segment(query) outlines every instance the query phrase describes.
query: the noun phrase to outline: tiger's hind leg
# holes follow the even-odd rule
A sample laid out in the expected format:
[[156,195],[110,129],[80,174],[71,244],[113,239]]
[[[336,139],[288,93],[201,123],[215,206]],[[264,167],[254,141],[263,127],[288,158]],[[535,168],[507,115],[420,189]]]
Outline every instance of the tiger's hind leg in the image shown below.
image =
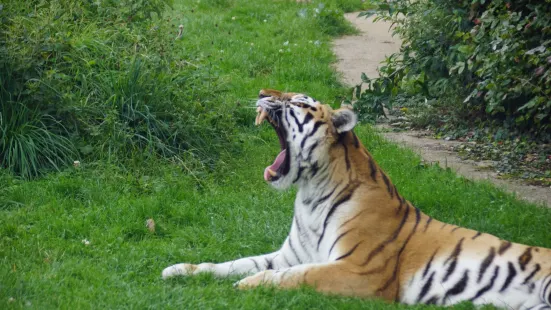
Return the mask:
[[370,296],[388,297],[385,299],[392,299],[391,295],[385,296],[377,291],[381,284],[381,280],[374,277],[363,275],[352,266],[344,262],[339,261],[330,263],[318,264],[305,264],[279,270],[271,270],[263,271],[243,279],[234,285],[241,289],[245,289],[263,285],[272,285],[279,288],[288,289],[298,288],[304,285],[310,286],[321,292],[349,296],[372,297]]

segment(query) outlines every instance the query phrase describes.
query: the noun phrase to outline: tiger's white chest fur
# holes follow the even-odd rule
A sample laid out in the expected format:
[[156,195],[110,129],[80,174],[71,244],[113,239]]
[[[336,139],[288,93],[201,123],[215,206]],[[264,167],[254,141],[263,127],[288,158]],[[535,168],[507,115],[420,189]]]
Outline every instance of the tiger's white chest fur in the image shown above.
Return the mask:
[[289,252],[289,256],[302,263],[319,263],[333,261],[341,255],[338,248],[335,248],[335,242],[338,237],[337,231],[341,224],[351,216],[352,212],[352,202],[349,200],[339,205],[335,198],[344,186],[334,185],[336,186],[326,186],[325,189],[307,188],[301,188],[298,192],[295,200],[294,211],[294,216],[290,232],[283,248],[284,252]]

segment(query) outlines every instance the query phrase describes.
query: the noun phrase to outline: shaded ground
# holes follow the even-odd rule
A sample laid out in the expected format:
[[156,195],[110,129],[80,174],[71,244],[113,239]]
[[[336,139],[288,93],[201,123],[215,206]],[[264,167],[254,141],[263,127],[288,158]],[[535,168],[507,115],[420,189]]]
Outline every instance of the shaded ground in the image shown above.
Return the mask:
[[[426,162],[432,163],[437,162],[443,167],[449,167],[465,177],[476,180],[487,180],[508,191],[513,192],[520,198],[532,202],[544,204],[551,208],[551,188],[541,187],[526,185],[519,181],[499,179],[497,173],[488,169],[490,162],[477,162],[469,160],[461,160],[455,152],[451,151],[451,147],[460,142],[430,139],[426,133],[420,131],[390,132],[387,125],[378,125],[380,131],[386,139],[411,148],[421,155]],[[338,59],[336,66],[338,71],[342,73],[344,82],[350,85],[355,85],[361,82],[360,76],[363,71],[368,77],[373,78],[378,76],[377,68],[380,62],[384,60],[385,56],[398,51],[400,46],[400,41],[389,34],[390,24],[382,21],[374,23],[373,17],[366,19],[362,17],[358,18],[356,13],[349,13],[344,16],[362,32],[358,36],[345,36],[334,41],[334,50]]]

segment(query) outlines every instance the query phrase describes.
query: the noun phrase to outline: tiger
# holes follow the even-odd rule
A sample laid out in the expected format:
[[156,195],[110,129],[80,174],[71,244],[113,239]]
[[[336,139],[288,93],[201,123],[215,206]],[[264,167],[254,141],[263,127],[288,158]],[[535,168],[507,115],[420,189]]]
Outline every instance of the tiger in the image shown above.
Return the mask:
[[403,197],[353,131],[359,119],[352,108],[344,107],[335,110],[305,94],[262,89],[256,103],[257,112],[255,124],[260,125],[266,121],[272,126],[278,137],[281,150],[272,164],[265,168],[263,175],[265,181],[275,188],[284,189],[294,186],[298,188],[294,204],[294,213],[289,234],[280,249],[272,253],[244,258],[222,263],[178,264],[165,268],[162,272],[163,279],[209,272],[219,277],[234,275],[246,276],[234,285],[242,290],[263,285],[286,289],[309,286],[322,293],[363,298],[381,298],[390,302],[447,306],[467,301],[477,305],[487,304],[510,309],[551,309],[551,249],[524,245],[500,239],[489,234],[441,222],[425,214]]

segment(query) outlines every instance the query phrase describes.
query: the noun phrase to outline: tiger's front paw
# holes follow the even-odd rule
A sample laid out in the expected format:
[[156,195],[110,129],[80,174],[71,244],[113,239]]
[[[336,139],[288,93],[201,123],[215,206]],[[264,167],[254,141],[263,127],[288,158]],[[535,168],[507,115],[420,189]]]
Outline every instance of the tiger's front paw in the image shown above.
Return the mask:
[[234,286],[240,289],[244,289],[253,288],[262,285],[273,284],[274,282],[274,271],[272,270],[265,270],[267,271],[262,271],[257,273],[254,275],[245,278],[235,283]]
[[166,279],[177,276],[185,276],[194,274],[198,267],[198,265],[183,263],[179,264],[173,265],[172,266],[165,268],[162,272],[162,279]]
[[192,275],[204,272],[215,272],[215,264],[209,263],[202,263],[197,265],[193,264],[182,263],[178,264],[165,268],[162,272],[162,278],[165,279],[176,276],[185,276]]

